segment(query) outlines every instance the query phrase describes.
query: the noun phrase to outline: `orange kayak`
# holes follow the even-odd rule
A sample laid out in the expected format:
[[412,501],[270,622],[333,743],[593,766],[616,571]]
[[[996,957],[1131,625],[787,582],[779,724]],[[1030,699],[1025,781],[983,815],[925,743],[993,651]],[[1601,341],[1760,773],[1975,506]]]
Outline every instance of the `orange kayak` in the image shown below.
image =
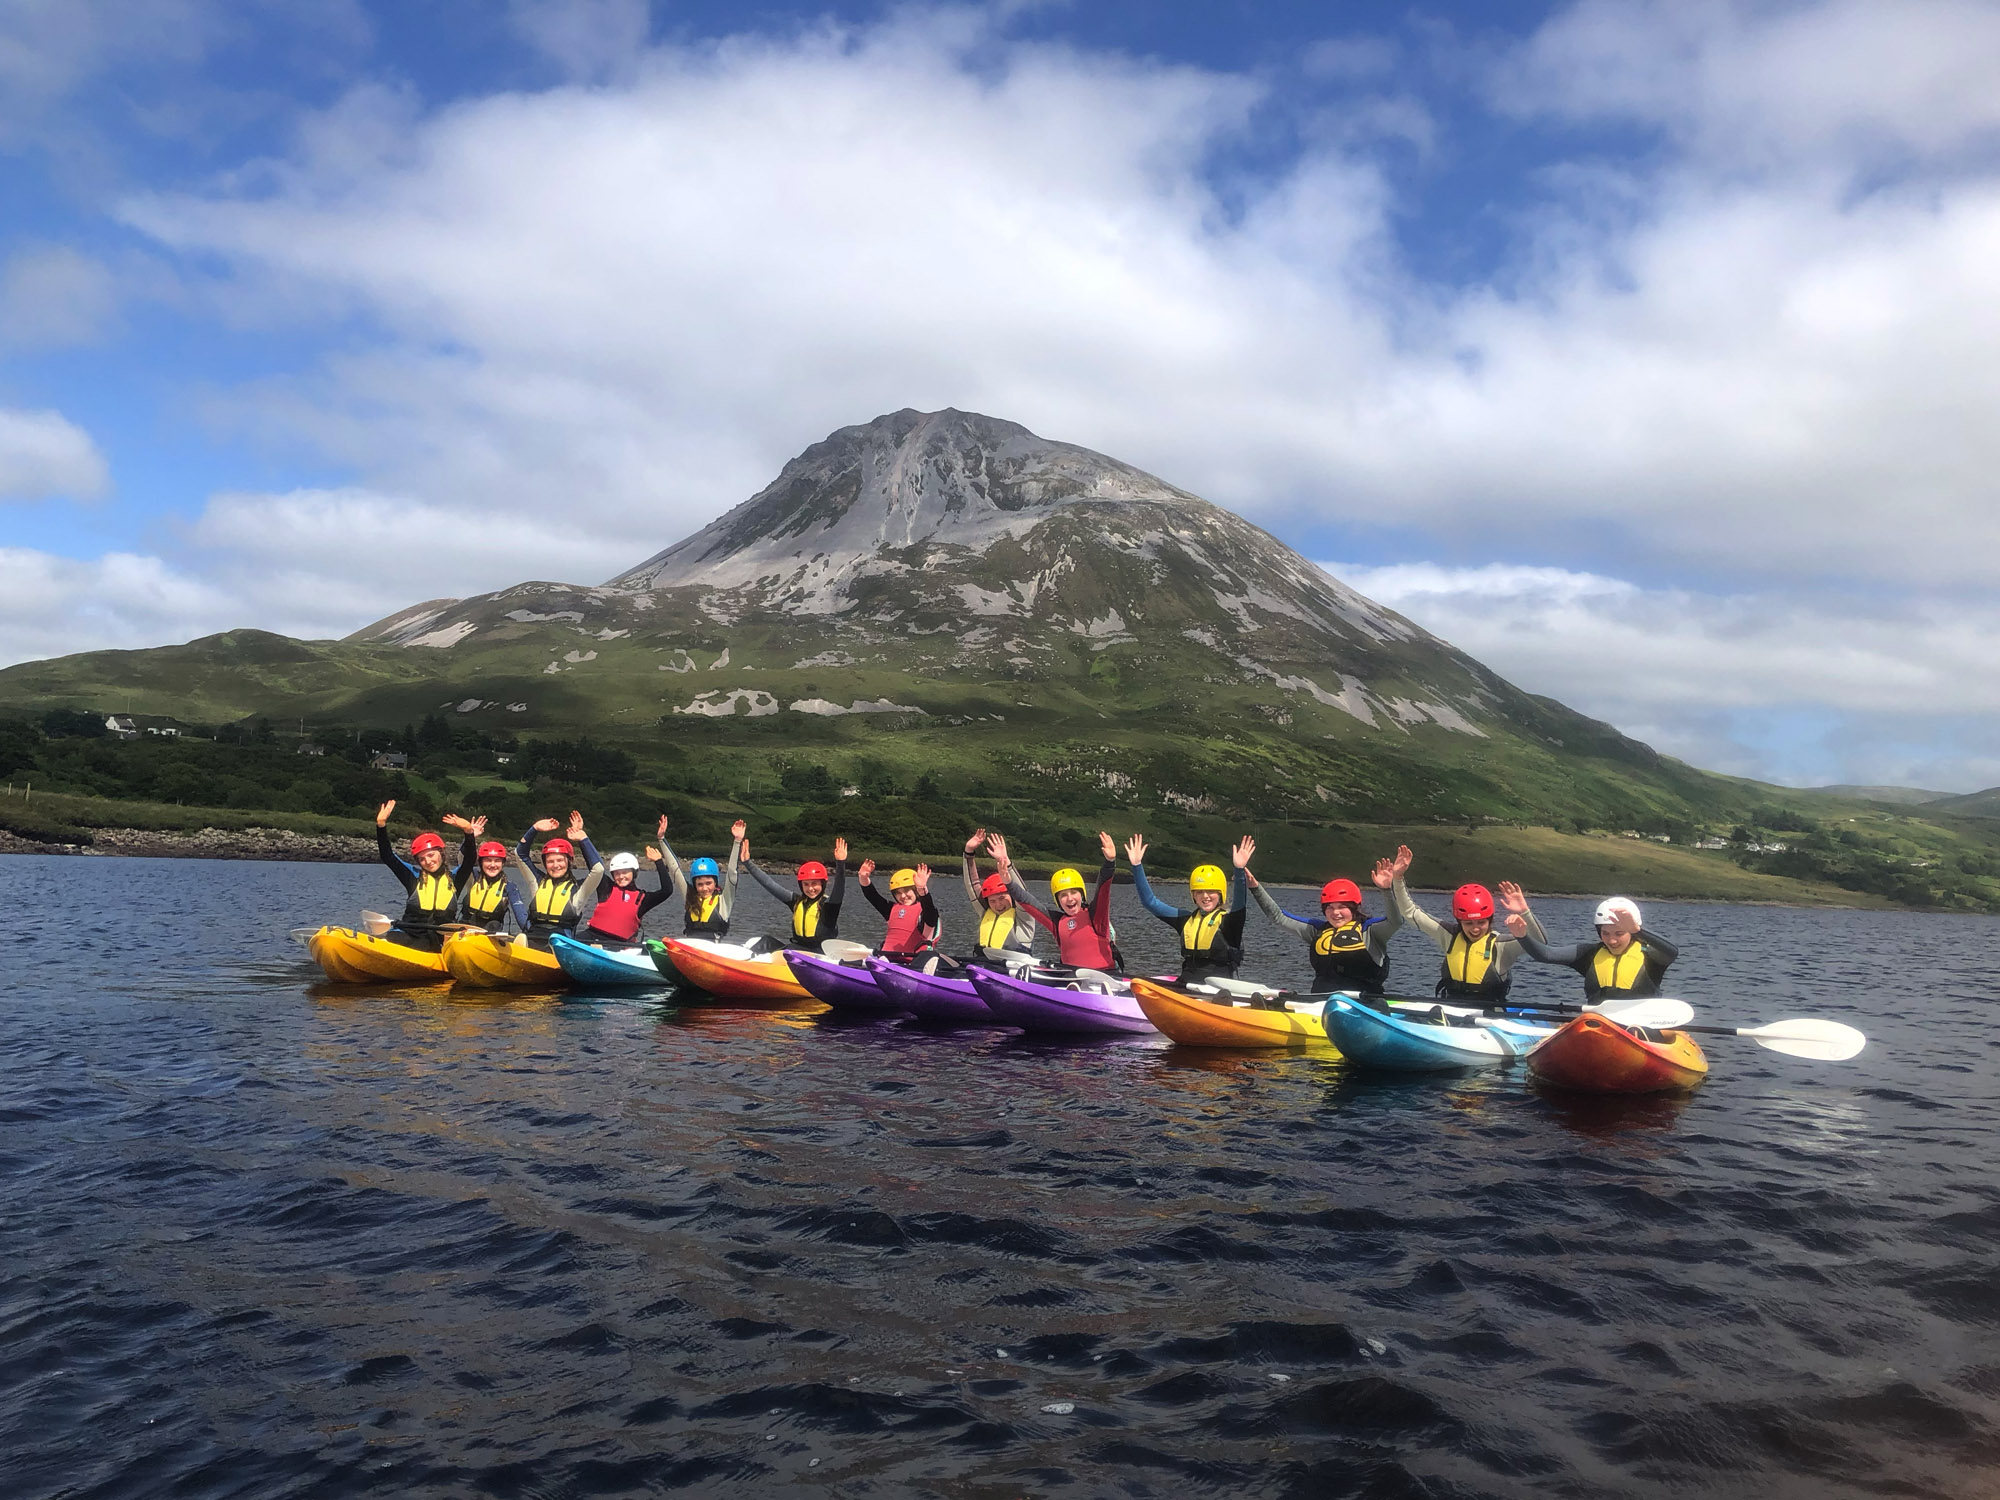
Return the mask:
[[327,926],[318,930],[309,941],[309,952],[330,979],[343,982],[415,984],[442,984],[450,982],[439,951],[410,946],[387,936],[379,937],[352,929]]
[[1209,999],[1155,980],[1134,976],[1130,979],[1133,995],[1149,1022],[1176,1043],[1191,1046],[1223,1048],[1269,1048],[1308,1046],[1331,1048],[1315,1002],[1310,1012],[1273,1008],[1234,1001],[1221,993]]
[[1582,1092],[1640,1094],[1691,1089],[1701,1083],[1709,1071],[1708,1061],[1693,1037],[1682,1031],[1656,1031],[1628,1028],[1599,1015],[1586,1014],[1571,1021],[1527,1051],[1526,1066],[1539,1081],[1558,1088]]
[[794,976],[783,951],[752,952],[740,946],[701,939],[669,938],[662,944],[681,976],[696,987],[721,999],[742,1003],[818,1004]]

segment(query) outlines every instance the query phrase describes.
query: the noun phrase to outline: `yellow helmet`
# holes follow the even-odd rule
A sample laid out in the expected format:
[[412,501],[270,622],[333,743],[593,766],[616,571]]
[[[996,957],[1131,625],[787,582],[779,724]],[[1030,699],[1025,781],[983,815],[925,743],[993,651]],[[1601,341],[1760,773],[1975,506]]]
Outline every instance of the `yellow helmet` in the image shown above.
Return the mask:
[[1224,872],[1219,866],[1212,864],[1205,864],[1195,868],[1190,875],[1190,888],[1193,893],[1207,891],[1224,894],[1228,885]]
[[1076,868],[1062,868],[1053,873],[1050,880],[1050,889],[1052,896],[1070,890],[1081,892],[1085,889],[1085,879]]
[[902,889],[914,889],[916,882],[916,871],[910,867],[895,870],[889,877],[888,888],[892,892]]

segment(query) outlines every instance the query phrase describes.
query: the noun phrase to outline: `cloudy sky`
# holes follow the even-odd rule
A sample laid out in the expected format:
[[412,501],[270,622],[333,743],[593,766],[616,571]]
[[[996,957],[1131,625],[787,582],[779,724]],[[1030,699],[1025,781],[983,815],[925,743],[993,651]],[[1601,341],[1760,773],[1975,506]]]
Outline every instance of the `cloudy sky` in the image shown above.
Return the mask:
[[1704,766],[1794,783],[1889,782],[1968,790],[2000,781],[2000,0],[1663,0],[829,5],[607,0],[0,0],[0,660],[172,641],[239,624],[332,636],[413,601],[540,577],[596,582],[742,500],[827,430],[903,406],[976,408],[1127,459],[1235,509],[1512,677]]

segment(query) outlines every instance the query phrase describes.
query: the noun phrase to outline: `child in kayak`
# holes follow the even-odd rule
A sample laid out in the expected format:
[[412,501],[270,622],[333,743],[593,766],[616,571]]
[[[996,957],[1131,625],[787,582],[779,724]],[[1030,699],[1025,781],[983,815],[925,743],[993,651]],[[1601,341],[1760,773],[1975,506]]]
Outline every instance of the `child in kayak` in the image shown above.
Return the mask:
[[530,894],[528,902],[529,920],[524,930],[529,944],[547,950],[549,937],[556,932],[572,932],[588,893],[575,874],[575,856],[579,844],[588,867],[595,869],[600,863],[598,852],[585,834],[581,812],[571,811],[566,838],[549,838],[542,847],[542,871],[538,875],[530,859],[535,833],[554,833],[560,825],[553,817],[539,820],[525,831],[515,851],[516,870],[523,875]]
[[[1341,877],[1327,882],[1320,891],[1321,919],[1302,919],[1284,911],[1245,864],[1244,875],[1254,899],[1275,924],[1305,940],[1313,973],[1312,994],[1320,995],[1342,992],[1383,995],[1389,969],[1388,940],[1402,925],[1402,917],[1393,910],[1381,919],[1363,916],[1361,889],[1352,881]],[[1382,858],[1376,864],[1371,878],[1376,888],[1387,891],[1393,882],[1392,861]]]
[[[530,920],[527,904],[512,890],[506,876],[507,848],[497,840],[478,842],[474,855],[474,868],[462,887],[454,917],[457,923],[496,934],[505,934],[510,913],[519,928],[525,932]],[[466,825],[469,844],[483,835],[487,819],[483,816]]]
[[1109,832],[1098,834],[1103,859],[1094,891],[1086,905],[1084,876],[1075,868],[1058,869],[1049,879],[1054,915],[1034,904],[1010,861],[1005,840],[995,833],[987,843],[1017,908],[1056,936],[1061,964],[1074,968],[1116,972],[1124,968],[1111,919],[1110,899],[1115,873],[1116,847]]
[[889,876],[889,896],[886,900],[871,884],[876,862],[864,859],[857,872],[862,894],[888,924],[883,942],[877,950],[883,957],[909,962],[933,949],[940,917],[929,893],[930,869],[927,864],[898,869]]
[[[977,957],[986,959],[1031,958],[1037,929],[1032,920],[1021,920],[1011,894],[1004,859],[1004,839],[979,828],[965,845],[962,872],[965,891],[973,909],[981,912],[977,938]],[[997,864],[995,874],[981,878],[976,855],[983,845],[994,854]]]
[[[1135,834],[1127,842],[1126,851],[1133,873],[1136,894],[1143,907],[1178,932],[1181,938],[1181,981],[1196,981],[1217,976],[1232,977],[1242,959],[1242,934],[1247,913],[1244,872],[1254,848],[1254,840],[1246,836],[1231,851],[1236,874],[1227,880],[1221,868],[1210,863],[1196,867],[1190,875],[1191,898],[1195,904],[1192,910],[1169,906],[1153,893],[1144,872],[1143,859],[1148,846],[1143,836]],[[1230,898],[1226,911],[1223,904],[1226,890]]]
[[[1678,956],[1677,946],[1643,929],[1640,909],[1632,899],[1616,895],[1599,904],[1594,915],[1598,941],[1565,947],[1550,947],[1542,935],[1528,932],[1526,920],[1511,909],[1507,924],[1528,956],[1538,962],[1571,968],[1583,977],[1586,1004],[1614,998],[1648,998],[1658,995],[1665,972]],[[1502,893],[1520,896],[1519,886],[1502,885]]]
[[[637,884],[639,858],[628,852],[613,853],[601,872],[608,877],[608,885],[602,887],[589,916],[576,931],[580,938],[599,947],[634,946],[640,943],[644,916],[674,895],[674,887],[660,849],[649,845],[645,851],[657,875],[657,887],[649,892]],[[660,826],[663,830],[667,822],[663,815]],[[593,869],[593,881],[601,873]]]
[[[1426,936],[1444,955],[1435,994],[1442,998],[1488,1005],[1503,1004],[1511,988],[1511,970],[1525,953],[1520,940],[1492,932],[1494,905],[1492,893],[1481,884],[1461,885],[1452,897],[1453,921],[1442,924],[1417,907],[1407,891],[1405,877],[1415,857],[1408,846],[1400,846],[1390,866],[1392,909]],[[1546,936],[1519,889],[1510,883],[1500,885],[1510,912],[1523,918],[1523,930],[1544,941]]]
[[789,891],[752,861],[746,838],[741,840],[742,858],[754,879],[790,910],[792,933],[783,946],[817,954],[826,939],[838,937],[838,919],[844,895],[845,866],[848,850],[844,837],[833,841],[834,862],[830,882],[828,867],[815,859],[797,866],[797,889]]
[[732,844],[725,878],[716,860],[707,856],[695,858],[686,876],[666,839],[669,818],[662,814],[658,826],[659,845],[676,895],[684,904],[683,936],[720,940],[727,935],[739,874],[739,866],[747,824],[740,818],[731,826]]
[[[409,847],[413,865],[396,856],[385,827],[397,804],[393,799],[381,804],[377,812],[378,854],[382,863],[395,874],[406,893],[405,909],[391,926],[396,940],[408,946],[436,951],[442,944],[443,926],[450,922],[458,899],[460,882],[472,862],[471,838],[466,839],[458,871],[447,870],[444,838],[435,832],[425,830],[412,838]],[[470,824],[455,815],[446,815],[445,822],[470,830]]]

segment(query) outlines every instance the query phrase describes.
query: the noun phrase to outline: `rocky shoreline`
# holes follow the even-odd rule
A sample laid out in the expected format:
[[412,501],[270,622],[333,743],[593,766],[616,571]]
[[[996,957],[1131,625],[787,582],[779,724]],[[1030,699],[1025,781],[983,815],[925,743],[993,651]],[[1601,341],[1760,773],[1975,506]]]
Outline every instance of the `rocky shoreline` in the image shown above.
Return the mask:
[[375,844],[371,839],[331,834],[301,834],[290,830],[267,828],[230,830],[207,828],[191,832],[107,828],[90,830],[90,843],[56,843],[36,841],[0,829],[0,854],[80,855],[301,862],[370,863],[378,859]]

